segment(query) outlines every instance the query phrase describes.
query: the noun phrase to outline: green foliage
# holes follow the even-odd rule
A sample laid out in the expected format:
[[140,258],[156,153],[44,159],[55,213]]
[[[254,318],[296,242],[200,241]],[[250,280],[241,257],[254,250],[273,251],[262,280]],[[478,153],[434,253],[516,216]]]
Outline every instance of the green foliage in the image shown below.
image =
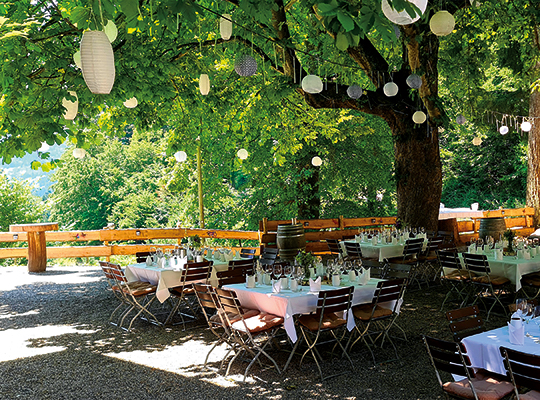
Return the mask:
[[22,224],[40,222],[43,217],[44,210],[44,206],[39,198],[31,194],[32,189],[27,183],[8,178],[3,172],[0,175],[0,232],[8,232],[10,224]]

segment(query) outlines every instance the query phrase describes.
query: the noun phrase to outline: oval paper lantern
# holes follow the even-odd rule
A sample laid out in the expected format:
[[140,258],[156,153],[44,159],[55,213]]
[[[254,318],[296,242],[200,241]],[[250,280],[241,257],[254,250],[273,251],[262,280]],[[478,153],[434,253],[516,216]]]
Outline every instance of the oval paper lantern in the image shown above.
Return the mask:
[[73,58],[75,64],[78,68],[82,69],[81,54],[81,53],[82,52],[78,51],[74,53]]
[[234,67],[236,72],[241,76],[250,76],[254,75],[257,71],[257,63],[255,59],[251,56],[247,55],[239,55],[235,61],[235,65]]
[[220,34],[223,40],[229,40],[232,35],[232,27],[233,29],[231,17],[229,14],[224,14],[220,19]]
[[247,159],[248,155],[248,154],[247,150],[242,148],[243,149],[238,150],[237,155],[241,160],[243,160]]
[[398,93],[399,87],[393,82],[389,82],[384,85],[383,90],[384,94],[388,97],[392,97],[396,95]]
[[106,34],[102,31],[85,31],[81,41],[81,59],[83,76],[86,83],[91,92],[95,94],[109,94],[114,84],[115,76],[114,53],[110,42]]
[[111,44],[117,38],[118,30],[116,26],[113,21],[109,20],[107,24],[103,29],[108,38]]
[[347,92],[348,96],[353,99],[357,99],[361,97],[363,93],[363,92],[362,88],[358,85],[352,85],[348,87]]
[[80,148],[76,148],[73,150],[73,154],[74,158],[81,159],[85,157],[86,153],[86,152],[84,149]]
[[529,132],[532,128],[532,124],[528,121],[524,121],[521,125],[521,127],[522,131],[527,132]]
[[427,118],[425,113],[421,111],[417,111],[413,114],[412,118],[415,123],[420,124],[424,123],[425,122]]
[[77,99],[73,102],[65,98],[63,98],[62,103],[63,107],[67,109],[66,110],[64,114],[64,118],[67,120],[72,120],[76,117],[78,110],[78,100],[76,92],[72,91],[69,91],[70,95],[74,96]]
[[507,134],[509,130],[509,128],[505,125],[504,125],[500,127],[499,132],[503,135]]
[[452,14],[447,11],[439,11],[434,14],[430,21],[430,28],[433,33],[438,36],[445,36],[451,34],[455,26],[455,20]]
[[316,156],[314,157],[313,157],[311,161],[312,163],[312,165],[317,166],[321,166],[322,164],[322,159],[320,157]]
[[421,87],[422,83],[422,79],[419,75],[415,74],[412,74],[407,77],[406,82],[409,87],[414,89],[418,89]]
[[466,118],[461,114],[459,114],[456,119],[456,123],[460,124],[461,125],[465,124],[466,122]]
[[201,74],[199,80],[199,89],[201,94],[204,95],[208,95],[208,94],[210,90],[210,83],[209,76],[206,74]]
[[302,79],[302,88],[305,92],[313,94],[316,94],[322,92],[323,88],[323,84],[320,78],[316,75],[308,75]]
[[123,105],[127,108],[134,108],[138,105],[138,101],[136,97],[133,97],[123,102]]
[[427,6],[427,0],[409,0],[409,2],[417,6],[420,10],[421,14],[413,18],[404,10],[398,11],[393,9],[390,5],[387,0],[382,0],[381,8],[384,14],[390,21],[398,25],[404,25],[411,24],[417,21],[420,17],[425,11]]
[[183,162],[187,160],[187,153],[184,151],[179,151],[175,153],[174,156],[177,162]]
[[472,140],[473,145],[478,146],[482,144],[482,139],[480,137],[477,137],[473,138],[473,142]]

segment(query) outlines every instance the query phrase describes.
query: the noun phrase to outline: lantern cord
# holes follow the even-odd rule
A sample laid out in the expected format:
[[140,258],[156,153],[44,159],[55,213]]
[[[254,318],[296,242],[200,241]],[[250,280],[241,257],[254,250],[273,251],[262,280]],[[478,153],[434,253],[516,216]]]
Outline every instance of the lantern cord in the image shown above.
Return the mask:
[[101,0],[99,0],[99,6],[101,21],[103,27],[105,27],[103,16],[103,14]]

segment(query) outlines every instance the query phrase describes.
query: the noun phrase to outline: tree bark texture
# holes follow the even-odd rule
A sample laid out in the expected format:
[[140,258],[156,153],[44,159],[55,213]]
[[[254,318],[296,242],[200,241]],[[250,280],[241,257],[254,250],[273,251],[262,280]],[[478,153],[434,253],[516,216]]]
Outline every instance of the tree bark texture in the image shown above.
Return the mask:
[[28,272],[45,272],[46,270],[47,257],[46,254],[46,247],[45,232],[28,232]]
[[[540,125],[534,122],[528,136],[528,162],[527,185],[527,206],[535,208],[534,225],[537,226],[540,220],[540,140]],[[534,86],[530,95],[529,112],[529,116],[538,118],[540,115],[540,93]],[[540,64],[537,68],[540,68]]]

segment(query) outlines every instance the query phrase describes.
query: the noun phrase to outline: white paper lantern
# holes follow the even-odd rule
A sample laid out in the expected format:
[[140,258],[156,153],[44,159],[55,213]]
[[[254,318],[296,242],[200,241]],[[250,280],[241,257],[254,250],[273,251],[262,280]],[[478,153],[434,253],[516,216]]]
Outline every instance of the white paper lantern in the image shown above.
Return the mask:
[[91,92],[95,94],[109,94],[114,84],[115,76],[114,53],[110,42],[106,34],[102,31],[85,31],[81,41],[81,59],[83,76],[86,83]]
[[65,98],[63,98],[62,103],[63,107],[67,109],[66,110],[64,114],[64,118],[67,120],[72,120],[76,117],[78,110],[78,100],[76,92],[72,91],[69,91],[70,95],[74,96],[77,99],[73,102]]
[[521,130],[525,132],[529,132],[532,128],[532,124],[528,121],[523,121],[521,125]]
[[133,97],[123,102],[123,105],[127,108],[133,108],[137,107],[138,103],[138,101],[136,97]]
[[347,92],[348,96],[353,99],[357,99],[361,97],[363,93],[362,87],[361,87],[358,85],[352,85],[348,87]]
[[224,14],[220,19],[220,34],[223,40],[229,40],[232,35],[232,31],[233,27],[231,16],[228,14]]
[[204,95],[208,95],[208,94],[210,90],[210,83],[209,76],[206,74],[201,74],[199,80],[199,89],[201,94]]
[[257,71],[257,63],[255,59],[251,56],[247,55],[239,55],[235,61],[235,65],[234,67],[236,72],[241,76],[250,76],[254,75]]
[[41,145],[41,147],[37,150],[40,152],[47,152],[50,148],[50,147],[46,142],[42,142]]
[[461,114],[459,114],[456,119],[456,123],[460,124],[461,125],[465,124],[466,122],[466,118]]
[[174,156],[177,162],[185,162],[187,159],[187,153],[184,151],[179,151],[175,153]]
[[382,0],[381,8],[384,14],[390,21],[398,25],[406,25],[411,24],[417,21],[425,11],[427,6],[428,0],[409,0],[409,2],[417,6],[420,10],[421,14],[413,18],[404,10],[398,11],[394,10],[390,5],[387,0]]
[[248,154],[247,150],[242,148],[243,149],[238,150],[237,155],[241,160],[243,160],[247,159],[248,155]]
[[445,36],[451,34],[455,26],[455,20],[452,14],[447,11],[439,11],[434,14],[430,21],[430,28],[433,33],[438,36]]
[[399,89],[399,87],[393,82],[389,82],[384,85],[383,90],[384,94],[388,97],[392,97],[394,96],[398,93]]
[[85,157],[86,153],[86,152],[84,149],[80,148],[75,148],[73,151],[73,157],[78,159],[82,159]]
[[322,165],[322,159],[320,157],[316,156],[314,157],[313,157],[311,161],[313,166],[317,166],[317,167]]
[[306,75],[302,80],[302,88],[305,92],[313,94],[316,94],[322,92],[323,88],[323,84],[320,78],[316,75]]
[[409,87],[414,89],[418,89],[421,87],[422,83],[422,79],[419,75],[415,74],[412,74],[407,77],[406,82]]
[[482,139],[480,137],[477,137],[473,138],[473,142],[472,140],[473,145],[478,146],[482,144]]
[[420,124],[424,123],[425,122],[427,118],[425,113],[421,111],[417,111],[413,114],[412,118],[415,123]]
[[505,125],[504,125],[500,127],[499,132],[503,135],[507,134],[509,130],[509,128]]
[[75,65],[80,69],[82,69],[81,54],[81,53],[82,52],[78,51],[74,53],[73,58]]
[[113,21],[109,20],[104,29],[103,29],[108,38],[111,44],[117,38],[118,30],[116,26]]

